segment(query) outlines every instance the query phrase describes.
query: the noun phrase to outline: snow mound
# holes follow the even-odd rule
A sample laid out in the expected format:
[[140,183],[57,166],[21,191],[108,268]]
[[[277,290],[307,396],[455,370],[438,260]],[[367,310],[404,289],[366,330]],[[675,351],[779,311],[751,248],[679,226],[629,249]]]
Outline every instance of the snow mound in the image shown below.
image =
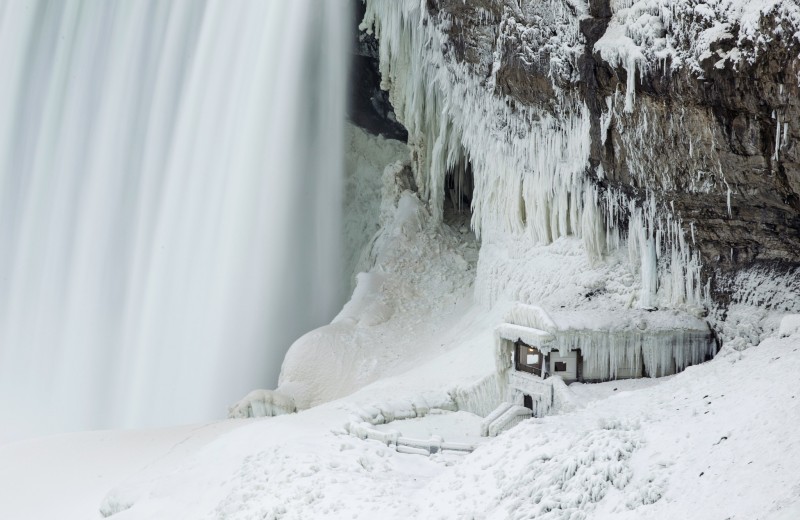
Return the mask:
[[291,397],[272,390],[262,390],[258,389],[251,392],[229,409],[228,418],[245,418],[268,417],[293,413],[297,410],[294,401]]
[[783,317],[780,323],[779,332],[779,337],[785,337],[794,335],[800,333],[800,314],[792,314]]
[[569,435],[563,435],[555,425],[529,420],[500,436],[497,441],[480,446],[464,465],[444,478],[433,482],[424,492],[420,502],[425,503],[429,497],[440,497],[435,509],[444,518],[468,518],[472,515],[489,518],[567,520],[588,518],[587,513],[613,489],[622,490],[630,482],[634,473],[629,460],[643,442],[637,423],[628,421],[609,421],[580,426]]
[[356,287],[352,297],[332,323],[309,332],[296,341],[286,354],[279,379],[278,392],[292,397],[298,409],[305,409],[343,397],[383,377],[401,373],[441,353],[424,340],[443,328],[442,324],[459,317],[464,308],[458,305],[471,297],[478,249],[473,234],[461,232],[435,220],[426,206],[412,190],[414,182],[407,162],[395,161],[387,166],[383,172],[379,222],[379,230],[366,245],[358,265],[366,271],[356,275]]

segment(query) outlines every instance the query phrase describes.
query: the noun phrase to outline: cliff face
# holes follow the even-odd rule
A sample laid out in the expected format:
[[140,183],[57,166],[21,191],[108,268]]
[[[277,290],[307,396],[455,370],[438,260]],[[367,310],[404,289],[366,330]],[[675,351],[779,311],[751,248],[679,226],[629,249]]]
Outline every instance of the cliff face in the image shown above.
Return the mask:
[[[674,17],[671,28],[658,20],[659,8],[668,2],[632,2],[632,7],[613,13],[609,0],[590,1],[587,7],[576,1],[491,1],[429,0],[428,11],[440,19],[450,18],[450,56],[465,63],[480,77],[497,76],[494,94],[519,105],[557,112],[565,91],[573,92],[588,105],[591,116],[590,176],[601,186],[613,186],[635,197],[644,197],[644,191],[651,190],[660,202],[668,203],[692,232],[705,264],[728,270],[755,262],[771,261],[796,263],[800,257],[800,43],[796,35],[800,29],[775,3],[753,21],[703,12],[704,2],[690,1]],[[653,38],[665,43],[641,40],[637,49],[624,49],[637,41],[629,36],[636,29],[625,23],[638,6],[637,23],[652,24]],[[629,95],[633,86],[632,111],[607,111],[607,100],[616,95]],[[709,39],[706,50],[694,57],[692,46],[701,38]],[[637,56],[621,56],[618,47]],[[756,28],[758,34],[742,34]],[[756,27],[741,27],[749,21]]]
[[[445,61],[480,85],[486,96],[502,101],[513,112],[562,119],[582,105],[589,120],[590,147],[584,177],[599,194],[611,192],[641,206],[650,205],[680,227],[692,250],[699,253],[705,279],[712,279],[712,297],[725,301],[722,281],[753,267],[791,273],[800,263],[800,8],[795,2],[727,0],[713,2],[662,0],[426,0],[418,25],[434,24],[444,36],[440,44],[427,43],[424,52],[441,53]],[[632,216],[630,212],[607,213],[604,218],[615,220],[622,228]]]

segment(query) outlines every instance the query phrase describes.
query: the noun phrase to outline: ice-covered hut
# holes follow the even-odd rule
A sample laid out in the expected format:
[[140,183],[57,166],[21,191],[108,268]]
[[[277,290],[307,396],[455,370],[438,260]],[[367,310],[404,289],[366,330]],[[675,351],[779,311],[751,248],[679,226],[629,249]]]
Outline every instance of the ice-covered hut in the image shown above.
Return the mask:
[[541,381],[552,375],[558,375],[566,382],[596,382],[616,379],[665,376],[681,371],[688,366],[708,360],[715,354],[717,346],[712,332],[706,321],[687,314],[670,311],[651,311],[637,310],[580,312],[572,311],[549,313],[537,306],[518,304],[511,309],[506,321],[496,328],[496,359],[498,371],[506,377],[511,401],[528,406],[531,393],[541,393]]

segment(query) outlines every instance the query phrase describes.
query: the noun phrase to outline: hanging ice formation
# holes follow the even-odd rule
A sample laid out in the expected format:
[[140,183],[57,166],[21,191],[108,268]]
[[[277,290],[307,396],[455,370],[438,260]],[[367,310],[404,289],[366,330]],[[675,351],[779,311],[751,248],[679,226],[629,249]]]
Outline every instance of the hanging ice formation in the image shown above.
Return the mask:
[[[495,95],[491,78],[483,85],[462,63],[457,63],[442,54],[448,40],[441,27],[454,22],[442,16],[433,19],[419,0],[366,0],[367,10],[361,29],[374,32],[379,41],[383,88],[388,90],[400,121],[407,127],[415,155],[415,176],[422,195],[428,202],[436,219],[442,216],[442,189],[446,172],[466,156],[472,164],[474,183],[472,224],[478,237],[506,233],[526,237],[534,243],[547,243],[564,236],[582,237],[589,258],[594,262],[621,245],[626,236],[631,263],[641,276],[643,286],[638,304],[646,309],[660,304],[700,306],[706,298],[701,283],[699,256],[690,250],[680,221],[666,208],[659,208],[651,195],[642,204],[611,188],[601,192],[586,176],[590,145],[590,126],[588,110],[585,104],[556,89],[560,110],[556,115],[517,106],[513,107]],[[608,124],[618,106],[627,112],[634,100],[628,95],[624,101],[609,99],[604,124]],[[632,79],[638,58],[634,56],[626,62]],[[562,37],[579,39],[577,23],[573,34]],[[619,222],[627,222],[627,229],[620,229]]]
[[300,334],[331,319],[343,301],[339,256],[341,171],[349,12],[346,0],[239,1],[211,0],[199,2],[80,0],[0,0],[0,252],[0,438],[68,429],[172,424],[222,417],[228,405],[254,387],[274,386],[285,350]]
[[649,377],[659,377],[679,372],[690,366],[703,362],[715,353],[716,345],[710,330],[702,320],[686,315],[675,315],[671,311],[607,313],[601,316],[594,314],[588,316],[573,312],[549,313],[536,306],[517,304],[508,313],[505,324],[498,328],[517,328],[519,332],[511,334],[497,334],[496,339],[496,364],[502,374],[512,367],[513,344],[516,337],[546,353],[557,352],[564,357],[572,350],[581,350],[583,377],[590,380],[603,380],[616,379],[620,368],[643,366]]

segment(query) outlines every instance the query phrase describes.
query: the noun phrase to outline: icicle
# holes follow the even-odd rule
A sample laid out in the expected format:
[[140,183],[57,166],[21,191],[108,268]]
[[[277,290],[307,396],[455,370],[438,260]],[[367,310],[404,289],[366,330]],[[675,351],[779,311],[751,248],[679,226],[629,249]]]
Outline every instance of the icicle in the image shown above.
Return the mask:
[[[399,120],[406,125],[415,160],[414,171],[422,198],[428,202],[435,219],[441,218],[445,178],[450,170],[458,193],[463,185],[461,159],[469,155],[474,179],[472,225],[478,238],[506,233],[543,245],[569,234],[583,239],[589,259],[595,261],[618,246],[626,233],[616,223],[627,220],[628,255],[634,270],[642,277],[641,306],[655,306],[661,296],[673,303],[691,300],[700,285],[699,264],[689,252],[678,219],[656,216],[655,200],[650,196],[642,209],[620,192],[606,190],[602,195],[584,179],[591,143],[589,110],[580,100],[562,100],[569,109],[555,117],[529,108],[512,108],[503,100],[486,92],[486,87],[466,67],[451,61],[440,52],[448,38],[440,32],[440,21],[430,19],[425,5],[418,0],[379,1],[367,0],[367,12],[362,26],[374,31],[379,40],[382,78],[388,88]],[[626,69],[628,76],[624,104],[621,88],[606,98],[606,110],[601,116],[601,139],[604,144],[612,121],[618,121],[618,132],[633,145],[643,145],[648,137],[649,121],[654,117],[643,107],[638,118],[624,117],[620,112],[633,112],[636,74],[646,73],[640,51],[633,45],[622,52],[608,47],[609,60]],[[646,185],[648,176],[646,160],[630,160],[631,174]],[[516,22],[509,17],[501,20],[498,43],[507,36]],[[635,118],[637,126],[625,129],[622,123]],[[494,289],[486,288],[487,300],[493,299]],[[496,51],[494,74],[502,57]],[[694,157],[694,141],[689,139],[689,153]],[[598,178],[606,174],[598,167]],[[692,245],[696,240],[692,223]],[[668,207],[675,213],[673,202]]]
[[787,142],[788,122],[785,122],[783,128],[783,138],[782,143],[783,147],[787,147]]
[[731,194],[732,192],[730,186],[725,182],[727,189],[727,207],[728,217],[732,219],[731,200]]
[[658,279],[655,245],[653,238],[649,236],[645,236],[642,246],[641,257],[641,268],[642,284],[640,300],[640,306],[645,309],[655,308],[655,296],[657,291]]

